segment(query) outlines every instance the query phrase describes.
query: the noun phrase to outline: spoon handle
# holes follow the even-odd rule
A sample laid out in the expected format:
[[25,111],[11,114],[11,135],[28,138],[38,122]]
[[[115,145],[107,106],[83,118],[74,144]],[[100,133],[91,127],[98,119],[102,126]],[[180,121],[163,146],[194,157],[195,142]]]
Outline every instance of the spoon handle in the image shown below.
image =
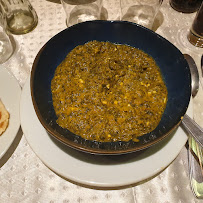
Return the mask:
[[192,119],[191,119],[186,113],[183,118],[182,123],[184,127],[197,142],[199,143],[202,148],[203,146],[203,129]]
[[202,54],[201,61],[201,68],[202,78],[203,76],[203,56]]
[[201,146],[190,136],[189,137],[189,141],[188,157],[189,175],[191,187],[193,193],[197,198],[202,199],[203,197],[203,189],[202,191],[203,185],[203,150]]

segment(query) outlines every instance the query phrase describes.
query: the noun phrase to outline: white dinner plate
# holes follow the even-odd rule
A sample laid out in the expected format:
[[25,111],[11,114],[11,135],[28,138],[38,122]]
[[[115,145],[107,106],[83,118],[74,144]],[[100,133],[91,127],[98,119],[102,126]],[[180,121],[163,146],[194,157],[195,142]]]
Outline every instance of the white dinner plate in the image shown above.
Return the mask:
[[[22,94],[20,107],[21,123],[22,129],[29,144],[38,157],[52,170],[63,177],[74,182],[90,186],[105,187],[115,187],[129,185],[142,181],[155,175],[168,166],[177,156],[187,141],[187,136],[180,127],[171,136],[155,146],[141,152],[122,155],[103,156],[99,155],[94,155],[82,152],[72,149],[57,141],[52,137],[48,135],[38,119],[32,103],[30,89],[30,80],[28,80],[25,85]],[[191,106],[190,108],[189,107],[191,113]]]
[[8,128],[6,130],[0,137],[0,159],[4,155],[9,148],[13,142],[13,141],[16,136],[20,126],[20,114],[19,116],[20,106],[21,89],[20,87],[17,80],[15,78],[6,68],[1,65],[0,66],[0,98],[10,115]]

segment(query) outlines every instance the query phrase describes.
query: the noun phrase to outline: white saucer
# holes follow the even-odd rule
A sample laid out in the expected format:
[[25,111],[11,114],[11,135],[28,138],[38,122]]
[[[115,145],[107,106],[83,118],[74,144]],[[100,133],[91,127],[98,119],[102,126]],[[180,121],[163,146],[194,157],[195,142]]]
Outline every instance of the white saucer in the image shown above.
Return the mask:
[[13,141],[16,136],[20,126],[20,117],[19,113],[20,109],[20,103],[21,89],[19,85],[17,80],[15,78],[6,68],[1,65],[0,66],[0,98],[5,106],[10,115],[9,123],[8,127],[4,133],[0,136],[0,159],[4,155],[9,148],[13,142]]
[[77,151],[68,147],[49,136],[41,124],[36,115],[32,103],[30,89],[30,80],[28,80],[25,85],[22,93],[20,109],[21,117],[21,125],[25,136],[29,144],[38,157],[52,170],[61,176],[71,181],[90,186],[105,187],[115,187],[129,185],[142,181],[155,175],[161,171],[173,161],[179,153],[187,140],[187,136],[181,128],[179,127],[176,132],[167,139],[147,150],[137,153],[133,153],[126,155],[103,156],[87,154],[86,153]]

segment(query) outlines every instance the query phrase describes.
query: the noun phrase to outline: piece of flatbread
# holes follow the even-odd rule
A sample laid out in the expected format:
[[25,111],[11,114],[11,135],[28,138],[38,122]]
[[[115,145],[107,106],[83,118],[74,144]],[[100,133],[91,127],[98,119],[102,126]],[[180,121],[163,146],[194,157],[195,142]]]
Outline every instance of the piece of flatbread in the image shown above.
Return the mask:
[[6,129],[7,129],[9,122],[9,117],[10,117],[9,113],[6,109],[4,105],[0,99],[0,134],[1,136]]

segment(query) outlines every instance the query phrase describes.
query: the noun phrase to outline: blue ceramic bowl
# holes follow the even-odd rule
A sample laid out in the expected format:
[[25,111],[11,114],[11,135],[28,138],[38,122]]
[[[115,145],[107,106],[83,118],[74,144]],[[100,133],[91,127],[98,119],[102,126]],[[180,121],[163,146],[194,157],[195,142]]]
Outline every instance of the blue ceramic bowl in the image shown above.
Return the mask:
[[[43,47],[38,54],[34,62],[31,74],[31,94],[34,107],[37,115],[41,123],[50,135],[59,140],[70,147],[86,152],[100,154],[121,154],[141,150],[149,147],[159,142],[168,136],[181,122],[181,118],[185,113],[188,107],[191,93],[191,79],[189,67],[186,61],[180,51],[168,41],[154,32],[141,26],[129,22],[113,21],[90,21],[75,25],[62,31],[49,40]],[[161,120],[156,129],[151,132],[140,137],[140,141],[136,143],[132,141],[126,142],[99,142],[86,140],[77,135],[74,134],[67,130],[60,127],[56,122],[57,118],[52,104],[51,83],[56,68],[64,59],[69,52],[77,46],[93,40],[104,41],[120,44],[126,44],[142,50],[152,56],[160,68],[168,90],[168,100],[167,105]]]

